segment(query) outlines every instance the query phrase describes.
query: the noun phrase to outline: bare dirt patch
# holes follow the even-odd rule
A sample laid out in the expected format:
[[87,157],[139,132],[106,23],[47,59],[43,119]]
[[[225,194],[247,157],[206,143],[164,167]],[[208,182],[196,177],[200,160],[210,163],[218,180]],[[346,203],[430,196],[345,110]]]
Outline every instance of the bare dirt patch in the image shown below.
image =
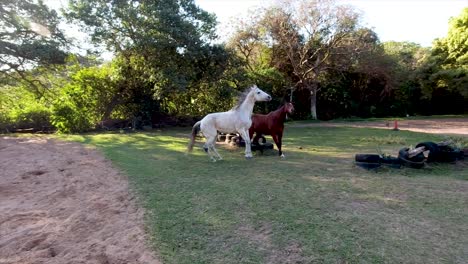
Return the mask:
[[142,221],[143,211],[136,206],[136,201],[129,191],[127,181],[98,151],[86,148],[77,143],[64,142],[42,138],[16,138],[2,137],[0,143],[0,263],[108,263],[161,263],[148,247]]
[[[401,130],[407,130],[417,132],[438,134],[457,135],[468,135],[468,118],[442,118],[440,119],[432,119],[410,120],[402,120],[398,121],[398,128]],[[363,122],[324,122],[309,124],[299,124],[293,126],[309,126],[340,127],[344,126],[351,127],[366,127],[370,128],[393,129],[395,125],[393,121],[367,121]]]

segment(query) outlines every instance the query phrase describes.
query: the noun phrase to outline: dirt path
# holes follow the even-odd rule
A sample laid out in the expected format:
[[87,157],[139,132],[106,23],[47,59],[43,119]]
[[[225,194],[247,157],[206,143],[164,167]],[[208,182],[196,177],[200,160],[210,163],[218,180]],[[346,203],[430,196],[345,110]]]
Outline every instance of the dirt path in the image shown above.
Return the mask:
[[36,264],[45,263],[84,263],[88,264],[99,263],[160,263],[146,245],[147,241],[142,222],[143,211],[136,206],[136,201],[129,192],[126,179],[107,161],[96,150],[85,148],[81,144],[37,138],[30,139],[2,137],[0,141],[0,263],[32,263]]
[[[406,120],[398,121],[398,128],[402,130],[408,130],[416,132],[453,135],[468,135],[468,118],[446,118],[442,119],[436,119],[414,120]],[[387,129],[391,129],[395,126],[393,121],[368,121],[364,122],[326,122],[307,124],[303,124],[291,125],[296,127],[305,126],[314,126],[337,127],[343,126],[354,127],[366,127]]]

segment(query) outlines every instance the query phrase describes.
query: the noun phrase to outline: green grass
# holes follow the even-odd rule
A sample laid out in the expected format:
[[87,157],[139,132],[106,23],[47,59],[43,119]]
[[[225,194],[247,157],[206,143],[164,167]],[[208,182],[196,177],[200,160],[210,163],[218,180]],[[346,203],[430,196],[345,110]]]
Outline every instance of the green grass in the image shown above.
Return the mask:
[[96,146],[118,167],[126,173],[143,206],[147,209],[147,227],[153,238],[154,249],[159,253],[164,263],[420,263],[468,263],[468,163],[430,165],[423,169],[393,169],[383,168],[376,171],[368,171],[353,165],[354,154],[384,152],[395,156],[400,148],[424,141],[439,141],[442,137],[427,134],[376,129],[301,127],[287,127],[284,137],[285,159],[280,159],[273,151],[255,155],[254,160],[244,160],[243,149],[233,149],[217,146],[225,160],[213,164],[201,149],[201,141],[196,145],[193,154],[184,155],[190,129],[172,129],[149,133],[80,135],[61,137]]

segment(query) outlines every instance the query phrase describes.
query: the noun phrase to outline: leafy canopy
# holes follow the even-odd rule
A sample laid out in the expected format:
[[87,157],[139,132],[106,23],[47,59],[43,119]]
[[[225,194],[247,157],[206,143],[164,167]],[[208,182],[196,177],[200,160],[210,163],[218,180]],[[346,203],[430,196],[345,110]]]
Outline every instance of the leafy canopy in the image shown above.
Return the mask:
[[61,64],[65,62],[66,54],[65,50],[66,42],[63,33],[59,30],[58,25],[60,21],[57,13],[53,10],[49,10],[42,0],[3,0],[0,6],[0,71],[3,77],[7,74],[16,73],[20,73],[34,66],[39,66],[53,64]]

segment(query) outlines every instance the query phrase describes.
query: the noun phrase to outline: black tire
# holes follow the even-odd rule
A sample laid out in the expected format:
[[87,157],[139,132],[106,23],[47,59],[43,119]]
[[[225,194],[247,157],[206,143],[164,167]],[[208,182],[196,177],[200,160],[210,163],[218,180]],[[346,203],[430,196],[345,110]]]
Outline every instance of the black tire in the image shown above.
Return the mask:
[[217,136],[217,140],[218,142],[222,142],[226,140],[226,135],[225,134],[221,134]]
[[437,161],[442,162],[454,162],[458,159],[460,159],[464,156],[463,152],[458,149],[450,147],[451,146],[440,146],[439,148],[440,150]]
[[439,157],[440,149],[438,145],[436,143],[432,142],[423,142],[416,145],[416,148],[424,146],[425,147],[425,151],[429,151],[429,153],[426,161],[429,162],[435,162],[437,161]]
[[355,162],[356,165],[362,168],[369,169],[375,169],[382,166],[381,165],[380,163],[366,162]]
[[374,154],[356,154],[355,157],[355,164],[360,167],[367,169],[373,169],[377,168],[381,166],[380,159],[380,155]]
[[380,163],[380,155],[376,154],[356,154],[355,157],[355,161],[358,162],[375,163]]
[[241,138],[243,137],[237,136],[236,136],[232,138],[232,142],[235,142],[236,145],[240,147],[245,147],[245,141]]
[[462,154],[464,157],[468,157],[468,148],[463,149],[461,150]]
[[[264,136],[260,136],[259,139],[258,143],[259,142],[261,144],[265,144],[266,142],[266,138]],[[260,140],[261,138],[261,142]]]
[[404,148],[399,151],[398,160],[399,158],[403,165],[413,168],[421,168],[425,165],[424,164],[425,157],[423,153],[419,153],[419,154],[411,158],[409,158],[409,153],[408,155],[409,148]]
[[232,141],[232,138],[238,136],[235,134],[227,134],[226,137],[228,143]]
[[384,165],[394,168],[400,168],[402,164],[402,162],[399,158],[393,157],[382,157],[380,160],[380,162]]

